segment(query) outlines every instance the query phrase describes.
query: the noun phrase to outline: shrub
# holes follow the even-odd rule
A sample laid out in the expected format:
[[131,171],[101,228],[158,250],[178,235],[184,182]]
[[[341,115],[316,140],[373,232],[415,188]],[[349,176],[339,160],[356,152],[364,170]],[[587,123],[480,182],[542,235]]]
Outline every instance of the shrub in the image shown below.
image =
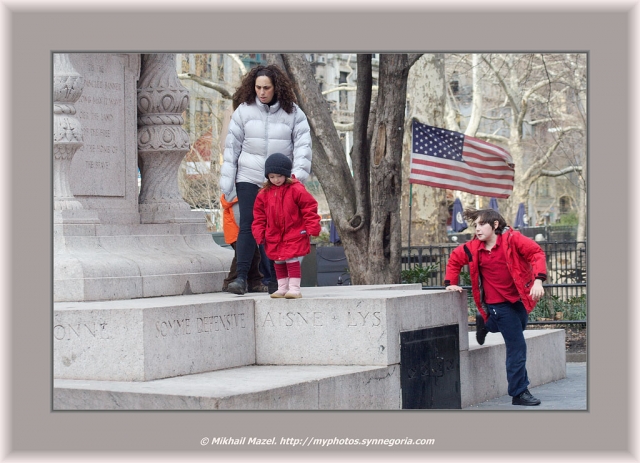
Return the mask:
[[439,268],[439,263],[436,262],[423,267],[424,266],[415,266],[410,269],[401,271],[401,283],[420,283],[424,286],[429,286],[429,279],[437,275],[437,271]]

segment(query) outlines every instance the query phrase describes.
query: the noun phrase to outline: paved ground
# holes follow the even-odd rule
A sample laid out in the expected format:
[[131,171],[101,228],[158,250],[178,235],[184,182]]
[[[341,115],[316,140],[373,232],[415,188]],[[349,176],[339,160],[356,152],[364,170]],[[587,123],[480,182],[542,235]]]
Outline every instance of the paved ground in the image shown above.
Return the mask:
[[580,363],[567,363],[566,368],[567,378],[530,389],[531,394],[543,401],[540,406],[515,406],[511,404],[511,397],[507,395],[475,405],[466,408],[466,410],[581,410],[587,410],[587,365],[585,361]]

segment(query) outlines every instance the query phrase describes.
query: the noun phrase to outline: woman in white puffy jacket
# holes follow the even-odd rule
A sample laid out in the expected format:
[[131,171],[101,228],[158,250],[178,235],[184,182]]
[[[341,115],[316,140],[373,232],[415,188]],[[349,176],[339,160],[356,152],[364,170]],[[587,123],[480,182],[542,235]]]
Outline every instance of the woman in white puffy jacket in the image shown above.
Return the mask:
[[310,128],[305,114],[297,105],[291,83],[284,73],[275,65],[256,67],[250,70],[233,96],[234,112],[231,119],[226,139],[220,184],[222,192],[226,195],[231,193],[235,184],[240,210],[240,229],[237,242],[237,269],[238,277],[228,285],[228,291],[237,294],[245,294],[249,289],[247,285],[247,276],[256,245],[251,229],[255,198],[265,179],[264,167],[267,156],[274,153],[283,153],[293,161],[292,175],[303,183],[310,174],[312,157]]

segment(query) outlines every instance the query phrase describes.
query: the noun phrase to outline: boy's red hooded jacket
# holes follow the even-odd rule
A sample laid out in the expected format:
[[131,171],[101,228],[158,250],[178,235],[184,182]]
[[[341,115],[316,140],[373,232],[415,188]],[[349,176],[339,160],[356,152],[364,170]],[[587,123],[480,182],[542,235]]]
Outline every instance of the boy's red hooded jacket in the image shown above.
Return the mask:
[[317,212],[318,205],[315,199],[298,180],[292,177],[293,183],[276,186],[272,185],[267,189],[263,189],[258,192],[254,205],[254,219],[252,225],[252,233],[258,244],[264,244],[266,255],[272,260],[282,261],[308,254],[310,250],[310,236],[318,236],[320,232],[320,217]]
[[[505,264],[514,282],[521,299],[528,313],[534,309],[536,303],[529,294],[535,279],[546,280],[546,258],[543,250],[536,242],[509,228],[504,228],[502,241],[505,251],[506,260]],[[455,248],[452,252],[447,265],[444,286],[458,285],[460,269],[468,263],[471,280],[472,293],[477,309],[486,321],[488,316],[483,298],[482,283],[478,262],[479,251],[483,246],[481,241],[475,237],[471,240]]]

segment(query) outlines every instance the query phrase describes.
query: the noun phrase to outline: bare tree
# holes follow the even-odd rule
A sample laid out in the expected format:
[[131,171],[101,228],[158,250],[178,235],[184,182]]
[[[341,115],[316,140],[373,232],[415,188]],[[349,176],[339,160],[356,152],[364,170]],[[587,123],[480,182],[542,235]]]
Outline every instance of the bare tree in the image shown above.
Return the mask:
[[[412,67],[409,74],[407,96],[409,104],[408,118],[405,122],[403,171],[403,199],[402,208],[403,224],[408,224],[407,228],[411,227],[411,242],[415,244],[442,243],[447,241],[446,226],[448,214],[447,194],[446,190],[422,185],[417,185],[411,188],[408,182],[410,167],[410,160],[412,140],[411,125],[413,119],[425,124],[444,128],[445,122],[445,71],[444,54],[424,54]],[[408,221],[410,200],[412,204],[411,223]],[[408,230],[403,230],[403,236],[408,238]],[[412,190],[412,197],[408,196]]]
[[208,230],[217,230],[221,228],[219,212],[220,208],[219,186],[220,167],[219,163],[220,153],[217,132],[212,126],[208,131],[201,135],[191,147],[182,163],[178,175],[179,188],[184,200],[194,209],[204,209]]
[[[231,90],[228,84],[220,79],[223,70],[219,54],[194,54],[184,56],[183,71],[190,67],[193,72],[189,73],[181,72],[179,76],[190,90],[191,96],[191,103],[185,118],[185,127],[190,134],[191,142],[190,150],[182,161],[178,176],[179,187],[184,200],[194,209],[200,209],[206,212],[207,223],[209,230],[219,230],[221,226],[219,176],[221,159],[221,151],[224,126],[223,119],[224,111],[230,107]],[[239,75],[237,63],[234,59],[233,73]]]
[[401,164],[408,74],[411,66],[420,58],[420,54],[381,54],[380,59],[378,93],[374,104],[372,100],[372,87],[371,54],[360,54],[357,58],[357,84],[353,134],[354,144],[350,154],[353,168],[352,175],[329,110],[319,89],[310,65],[302,54],[283,54],[273,57],[288,73],[294,85],[299,104],[306,113],[311,127],[314,147],[313,169],[324,190],[335,223],[344,246],[353,284],[399,283],[400,279],[401,239],[400,203],[402,180]]
[[[584,54],[489,54],[468,56],[456,55],[456,73],[473,72],[473,103],[470,121],[464,133],[507,147],[513,157],[515,165],[514,192],[506,204],[505,218],[514,219],[519,202],[527,202],[531,188],[540,178],[565,176],[572,172],[583,172],[577,186],[581,198],[580,215],[582,223],[586,216],[585,148],[586,114],[582,109],[586,104],[586,66]],[[454,110],[448,117],[449,125],[457,123]]]
[[[563,95],[566,91],[566,79],[570,77],[567,69],[562,66],[554,66],[553,56],[539,54],[521,55],[507,54],[483,56],[483,60],[488,66],[497,83],[504,91],[504,103],[500,106],[507,111],[503,118],[509,129],[508,136],[498,135],[494,133],[477,133],[479,137],[507,144],[516,165],[513,193],[508,204],[509,217],[514,217],[519,203],[526,200],[532,184],[544,175],[564,175],[557,169],[546,169],[552,164],[551,159],[569,133],[575,131],[584,131],[584,126],[574,124],[562,103],[565,99]],[[525,162],[525,129],[527,125],[531,127],[541,126],[543,130],[536,131],[536,136],[529,139],[535,144],[535,154],[531,162]],[[580,166],[572,163],[567,171],[580,170]]]

